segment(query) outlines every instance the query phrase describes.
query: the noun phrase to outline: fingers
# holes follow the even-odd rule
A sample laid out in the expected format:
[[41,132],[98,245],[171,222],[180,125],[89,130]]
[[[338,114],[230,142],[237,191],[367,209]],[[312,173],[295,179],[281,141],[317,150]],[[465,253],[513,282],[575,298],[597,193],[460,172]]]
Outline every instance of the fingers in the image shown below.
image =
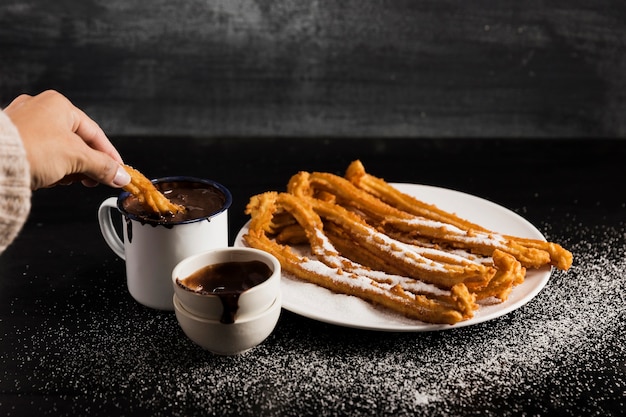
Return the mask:
[[81,171],[86,177],[81,180],[82,184],[89,187],[92,187],[100,183],[119,188],[128,184],[132,180],[127,171],[121,165],[123,161],[120,154],[97,123],[81,110],[70,103],[72,107],[72,131],[94,152],[88,152],[83,162],[84,165]]
[[98,150],[107,154],[119,163],[123,163],[121,156],[116,149],[111,143],[104,132],[96,122],[89,117],[81,110],[73,106],[73,122],[72,131],[82,138],[83,141],[93,149]]
[[68,98],[54,90],[47,90],[34,97],[26,94],[19,95],[6,109],[8,111],[14,110],[29,102],[34,103],[39,107],[39,111],[43,113],[45,111],[54,113],[59,119],[66,120],[69,126],[70,131],[77,134],[89,147],[107,154],[119,163],[123,163],[121,156],[98,124],[79,108],[75,106]]
[[31,188],[36,189],[79,181],[88,186],[92,186],[101,183],[114,187],[122,187],[129,183],[130,177],[122,167],[122,158],[99,125],[80,109],[75,106],[63,95],[53,90],[47,90],[35,96],[22,95],[16,98],[4,111],[10,117],[20,133],[31,169]]
[[130,183],[131,179],[129,174],[117,160],[112,158],[109,154],[99,150],[88,147],[87,148],[77,169],[87,178],[83,178],[81,182],[87,186],[94,186],[94,183],[101,183],[116,188],[120,188]]

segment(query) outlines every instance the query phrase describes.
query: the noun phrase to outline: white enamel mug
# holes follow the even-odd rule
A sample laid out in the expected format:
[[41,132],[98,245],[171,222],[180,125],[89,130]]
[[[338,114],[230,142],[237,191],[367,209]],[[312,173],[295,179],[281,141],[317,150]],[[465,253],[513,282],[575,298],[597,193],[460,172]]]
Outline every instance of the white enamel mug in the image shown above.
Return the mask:
[[[221,208],[210,216],[176,223],[160,223],[139,218],[123,209],[123,201],[131,194],[124,192],[117,197],[111,197],[102,202],[98,211],[98,220],[103,237],[113,252],[126,262],[127,287],[132,297],[141,304],[151,308],[163,310],[174,310],[171,276],[173,268],[182,260],[192,255],[212,249],[228,247],[228,210],[232,202],[232,195],[226,187],[214,181],[189,177],[168,177],[152,181],[156,183],[186,181],[205,184],[219,191],[224,197],[224,203]],[[120,236],[112,216],[113,208],[121,213],[123,238]]]

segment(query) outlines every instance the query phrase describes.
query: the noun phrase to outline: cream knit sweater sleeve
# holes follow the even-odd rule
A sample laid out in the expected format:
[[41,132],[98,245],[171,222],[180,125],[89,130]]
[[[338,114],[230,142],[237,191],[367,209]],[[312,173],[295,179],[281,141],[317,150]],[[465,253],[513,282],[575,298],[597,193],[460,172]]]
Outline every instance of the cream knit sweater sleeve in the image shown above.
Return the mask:
[[30,170],[24,148],[18,131],[9,118],[0,109],[0,253],[4,252],[6,248],[15,238],[26,221],[31,205]]

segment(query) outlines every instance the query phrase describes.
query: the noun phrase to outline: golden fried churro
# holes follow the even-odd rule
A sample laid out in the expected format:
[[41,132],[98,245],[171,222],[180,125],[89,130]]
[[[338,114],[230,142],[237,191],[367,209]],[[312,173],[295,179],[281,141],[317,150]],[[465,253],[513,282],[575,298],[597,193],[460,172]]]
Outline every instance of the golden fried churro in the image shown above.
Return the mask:
[[[431,204],[425,203],[409,195],[402,193],[380,178],[375,177],[367,173],[362,163],[358,160],[351,163],[346,172],[346,178],[356,186],[376,197],[393,207],[403,212],[415,215],[416,224],[412,227],[404,226],[405,231],[418,229],[423,231],[424,219],[432,220],[439,223],[433,223],[434,228],[439,224],[449,224],[470,235],[486,232],[494,238],[494,246],[512,254],[526,267],[537,268],[545,264],[549,264],[566,271],[571,266],[573,257],[571,253],[555,243],[532,239],[528,239],[492,233],[483,227],[472,223],[453,214],[444,211]],[[390,223],[396,222],[397,227],[411,222],[405,215],[397,216],[388,217],[386,221]],[[429,237],[437,238],[437,236],[426,235]]]
[[[411,196],[401,192],[382,179],[373,176],[367,173],[363,165],[360,161],[356,160],[349,165],[346,171],[345,178],[357,187],[389,205],[403,212],[452,225],[464,230],[478,230],[487,231],[482,227],[460,218],[453,214],[445,212],[434,205],[423,202]],[[401,218],[404,216],[395,216]]]
[[521,262],[524,267],[537,268],[550,263],[550,254],[544,250],[522,245],[497,233],[469,230],[463,230],[451,225],[418,217],[411,219],[402,219],[390,217],[381,222],[382,227],[405,233],[404,241],[411,236],[422,238],[426,237],[431,241],[445,244],[451,247],[469,249],[474,253],[489,256],[497,249],[511,254]]
[[338,176],[333,174],[317,172],[310,173],[306,172],[299,172],[290,179],[287,188],[288,192],[300,197],[317,197],[321,192],[324,197],[323,200],[336,202],[340,205],[350,207],[352,210],[360,212],[373,221],[380,221],[389,216],[400,218],[409,218],[413,216],[393,207],[365,191],[358,188],[344,178]]
[[476,294],[478,300],[485,299],[491,297],[495,297],[501,300],[506,300],[514,287],[522,283],[525,277],[526,270],[513,256],[499,250],[495,250],[492,257],[497,273],[486,287],[471,290]]
[[[299,172],[289,180],[286,193],[268,192],[251,197],[246,209],[251,218],[249,229],[243,238],[248,245],[270,252],[279,259],[285,271],[296,277],[316,284],[335,292],[353,295],[413,318],[432,323],[454,323],[471,318],[478,307],[476,300],[506,300],[513,288],[524,281],[527,268],[538,268],[549,265],[566,270],[572,265],[572,254],[555,243],[509,236],[494,232],[403,193],[381,179],[368,174],[358,160],[348,167],[345,178],[322,172]],[[307,250],[294,252],[295,245],[306,244]]]
[[315,199],[310,199],[309,201],[314,210],[323,218],[341,227],[349,237],[377,257],[384,259],[401,269],[404,275],[413,278],[432,283],[444,288],[450,288],[459,283],[465,283],[470,281],[487,283],[495,274],[495,270],[480,264],[468,263],[464,265],[456,264],[444,264],[425,257],[413,250],[403,243],[395,240],[365,223],[360,217],[340,206]]
[[161,216],[174,214],[186,210],[183,206],[173,203],[169,200],[156,188],[154,184],[139,171],[128,165],[124,165],[124,167],[131,177],[131,182],[122,188],[137,198],[140,203],[155,213]]
[[[320,192],[333,195],[338,203],[360,213],[371,223],[375,223],[391,232],[402,232],[413,238],[425,238],[448,244],[456,248],[470,248],[477,253],[489,256],[496,248],[515,256],[524,267],[537,268],[550,263],[568,268],[566,255],[558,251],[558,245],[528,239],[522,240],[533,244],[523,244],[521,240],[512,239],[499,234],[490,232],[483,228],[428,204],[420,202],[412,197],[402,193],[383,181],[362,172],[359,178],[375,185],[377,196],[358,188],[347,180],[332,174],[315,172],[311,173],[301,172],[293,176],[288,185],[288,191],[299,196],[314,196]],[[348,169],[356,179],[355,166],[364,169],[361,164],[352,163]],[[413,201],[418,209],[413,209],[409,212],[404,210],[413,207],[409,203]],[[551,254],[560,255],[552,260]],[[386,202],[399,205],[394,207]],[[381,200],[378,195],[382,196],[386,201]]]
[[[372,270],[341,256],[322,232],[323,223],[307,201],[288,194],[269,192],[252,197],[246,211],[252,218],[249,229],[244,238],[249,245],[270,252],[278,258],[286,271],[298,277],[336,292],[354,295],[398,312],[407,316],[431,323],[454,323],[471,317],[477,306],[474,302],[475,296],[469,293],[463,284],[456,285],[449,290],[443,290],[431,285],[419,281]],[[290,212],[306,232],[310,242],[311,251],[319,257],[315,260],[295,254],[290,247],[281,245],[267,235],[267,226],[274,214],[285,210]]]

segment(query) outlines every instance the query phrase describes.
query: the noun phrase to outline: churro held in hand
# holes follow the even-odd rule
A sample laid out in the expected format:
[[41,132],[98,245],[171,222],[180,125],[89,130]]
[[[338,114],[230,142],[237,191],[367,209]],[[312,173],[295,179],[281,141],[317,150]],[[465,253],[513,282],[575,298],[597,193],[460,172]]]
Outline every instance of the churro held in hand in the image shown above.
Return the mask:
[[132,167],[124,164],[124,167],[131,177],[131,182],[122,188],[136,197],[141,204],[156,214],[162,217],[175,214],[184,211],[185,207],[171,202],[159,191],[151,181],[140,172]]

